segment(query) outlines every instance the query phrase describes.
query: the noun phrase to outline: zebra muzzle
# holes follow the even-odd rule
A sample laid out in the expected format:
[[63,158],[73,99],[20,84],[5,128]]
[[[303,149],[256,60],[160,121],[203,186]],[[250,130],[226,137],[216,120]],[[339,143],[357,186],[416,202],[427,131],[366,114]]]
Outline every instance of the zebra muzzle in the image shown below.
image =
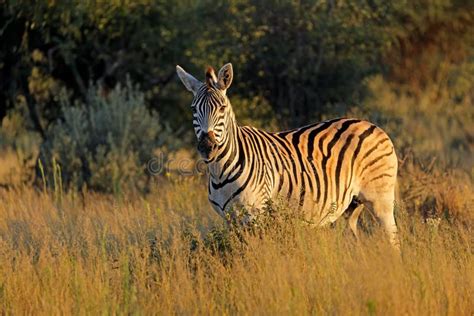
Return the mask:
[[217,148],[217,143],[213,132],[210,132],[200,137],[197,148],[202,157],[207,159],[210,160],[213,156],[213,154]]

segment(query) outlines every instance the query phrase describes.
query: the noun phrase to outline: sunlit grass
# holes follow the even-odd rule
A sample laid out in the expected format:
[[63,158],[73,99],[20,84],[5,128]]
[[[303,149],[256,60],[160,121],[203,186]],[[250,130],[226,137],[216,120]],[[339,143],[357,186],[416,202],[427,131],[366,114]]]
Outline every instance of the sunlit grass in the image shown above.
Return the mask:
[[353,239],[343,219],[333,228],[313,230],[290,220],[275,220],[275,225],[267,225],[258,232],[229,233],[211,209],[207,200],[205,187],[200,179],[189,178],[177,181],[161,180],[147,197],[131,195],[119,198],[92,193],[65,193],[59,204],[52,194],[40,193],[28,187],[0,192],[0,310],[4,313],[23,314],[50,313],[155,313],[164,314],[214,313],[273,314],[277,313],[372,314],[433,314],[470,315],[474,310],[474,261],[471,226],[445,220],[435,223],[426,223],[419,217],[400,210],[397,215],[402,239],[402,257],[398,256],[391,248],[380,229],[376,227],[370,235],[363,235],[359,244]]

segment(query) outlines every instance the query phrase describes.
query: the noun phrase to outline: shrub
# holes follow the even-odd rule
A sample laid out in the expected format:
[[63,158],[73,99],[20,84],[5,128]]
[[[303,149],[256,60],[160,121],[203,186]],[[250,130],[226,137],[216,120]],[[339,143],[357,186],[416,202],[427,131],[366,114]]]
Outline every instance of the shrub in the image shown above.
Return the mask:
[[392,85],[380,76],[366,79],[371,95],[361,107],[350,109],[349,116],[366,118],[384,128],[394,141],[400,158],[405,153],[411,152],[418,158],[426,162],[432,161],[433,157],[450,167],[460,167],[469,172],[474,171],[474,141],[474,111],[472,93],[472,83],[469,89],[461,83],[449,87],[431,86],[425,90],[423,94],[419,96],[414,95],[405,89]]
[[472,211],[472,206],[474,202],[474,188],[472,178],[469,174],[460,169],[448,170],[445,171],[439,168],[434,168],[434,163],[426,166],[415,162],[411,159],[403,164],[401,170],[399,179],[401,198],[407,212],[413,215],[418,215],[427,222],[431,220],[445,220],[464,224],[468,227],[472,227],[474,220],[474,215]]
[[30,125],[24,104],[18,103],[14,109],[9,110],[7,114],[0,123],[0,151],[2,158],[10,157],[9,162],[3,160],[1,164],[0,173],[7,177],[2,177],[1,184],[6,186],[31,183],[34,173],[35,163],[37,159],[41,139],[39,135],[28,128]]
[[238,95],[231,95],[230,100],[232,104],[232,107],[236,115],[236,118],[240,125],[248,125],[271,130],[278,130],[279,128],[277,122],[276,116],[269,103],[263,96],[252,96],[247,98],[243,98]]
[[[89,86],[86,104],[75,101],[73,105],[70,100],[64,92],[60,98],[63,117],[54,124],[47,132],[46,139],[40,150],[40,160],[48,184],[53,182],[55,170],[60,172],[62,182],[65,187],[79,189],[85,186],[95,190],[118,193],[126,187],[140,190],[145,189],[148,177],[145,169],[146,163],[151,157],[154,150],[165,142],[168,131],[159,124],[157,115],[149,111],[145,105],[144,94],[131,84],[129,79],[125,86],[118,86],[107,94],[98,86]],[[59,163],[59,168],[54,166]],[[43,172],[39,167],[38,172]]]

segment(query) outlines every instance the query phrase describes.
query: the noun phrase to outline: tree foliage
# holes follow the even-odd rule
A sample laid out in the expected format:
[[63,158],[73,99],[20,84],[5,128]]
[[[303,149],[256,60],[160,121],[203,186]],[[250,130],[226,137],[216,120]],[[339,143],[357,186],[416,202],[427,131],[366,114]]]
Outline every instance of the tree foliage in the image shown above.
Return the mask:
[[[33,128],[42,134],[60,115],[57,94],[64,87],[79,98],[86,98],[89,80],[111,89],[129,74],[133,82],[140,82],[149,106],[159,111],[177,131],[190,116],[188,109],[189,96],[175,79],[174,66],[180,64],[193,73],[200,74],[207,65],[219,66],[225,62],[234,63],[236,79],[230,93],[237,100],[255,100],[235,103],[238,113],[250,113],[239,106],[266,104],[270,109],[257,112],[249,121],[270,122],[276,116],[282,126],[295,126],[323,116],[334,109],[360,103],[367,94],[366,77],[375,74],[381,74],[415,92],[434,81],[455,83],[461,97],[468,93],[472,71],[474,10],[471,2],[463,0],[428,0],[388,2],[379,0],[361,1],[298,1],[256,0],[216,1],[163,0],[107,1],[2,0],[0,8],[0,65],[1,117],[19,104],[27,108]],[[465,81],[462,89],[459,81]]]

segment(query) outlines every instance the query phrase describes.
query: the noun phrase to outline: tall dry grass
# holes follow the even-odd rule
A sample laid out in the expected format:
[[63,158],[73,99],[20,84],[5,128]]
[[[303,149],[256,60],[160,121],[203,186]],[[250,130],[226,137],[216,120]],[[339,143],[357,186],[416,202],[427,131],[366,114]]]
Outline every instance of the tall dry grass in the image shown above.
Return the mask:
[[333,228],[313,230],[291,220],[276,219],[273,225],[263,226],[260,231],[238,233],[227,231],[208,205],[205,188],[200,179],[189,178],[175,181],[161,179],[147,197],[130,195],[119,198],[91,193],[65,194],[60,197],[26,187],[0,191],[0,310],[2,314],[116,314],[348,314],[471,315],[474,311],[474,259],[472,226],[455,220],[425,221],[416,214],[410,215],[402,208],[397,214],[402,242],[402,257],[396,255],[377,226],[356,243],[343,219]]

